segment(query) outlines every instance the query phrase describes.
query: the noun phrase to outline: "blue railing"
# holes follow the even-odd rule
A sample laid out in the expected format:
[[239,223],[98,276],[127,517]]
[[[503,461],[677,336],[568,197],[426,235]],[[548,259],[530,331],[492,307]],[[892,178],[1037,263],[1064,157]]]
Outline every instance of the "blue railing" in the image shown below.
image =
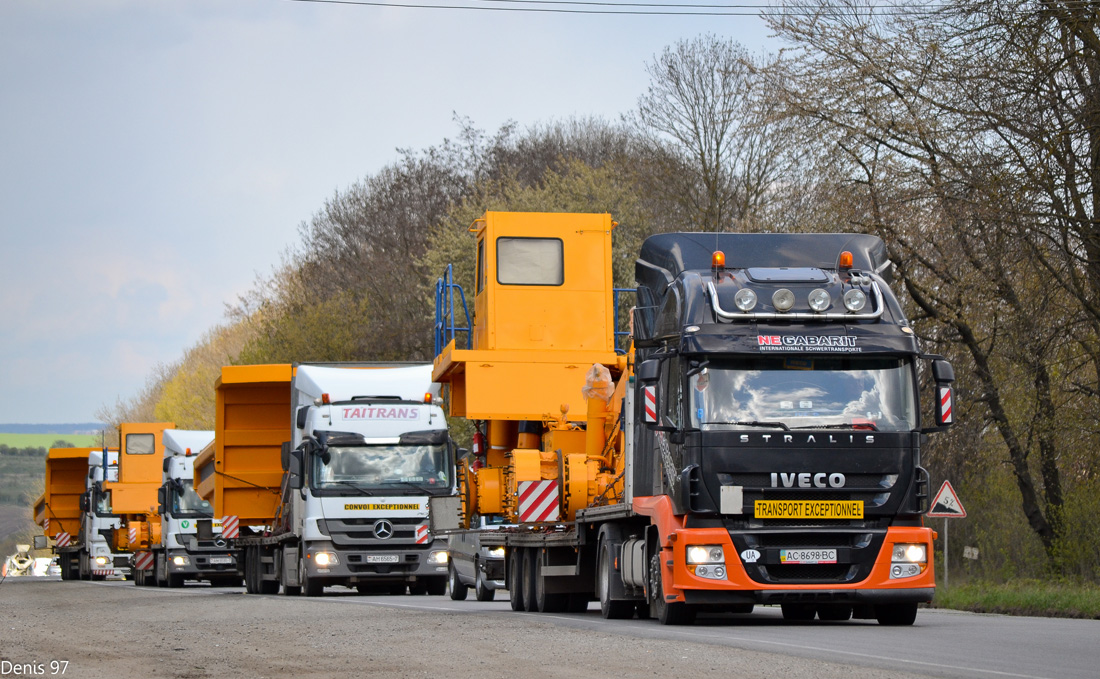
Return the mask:
[[[636,293],[636,288],[613,288],[613,316],[616,327],[618,327],[619,319],[618,310],[619,312],[619,294]],[[615,350],[617,354],[625,354],[627,348],[624,341],[624,346],[620,347],[619,342],[620,338],[626,338],[630,336],[629,330],[621,330],[617,329],[614,331],[615,341]],[[629,327],[629,319],[626,326]]]
[[[453,266],[449,263],[443,277],[437,280],[436,295],[434,337],[434,355],[438,357],[451,340],[456,338],[458,332],[466,332],[466,349],[471,349],[471,327],[470,316],[462,287],[454,281]],[[466,327],[456,326],[454,294],[457,291],[466,320]]]

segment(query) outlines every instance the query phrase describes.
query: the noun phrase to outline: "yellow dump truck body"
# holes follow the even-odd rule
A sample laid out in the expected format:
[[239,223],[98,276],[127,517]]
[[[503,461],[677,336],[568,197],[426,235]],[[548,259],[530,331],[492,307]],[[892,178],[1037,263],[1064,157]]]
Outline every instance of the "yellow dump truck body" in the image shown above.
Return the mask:
[[81,526],[80,496],[86,491],[89,456],[97,448],[53,448],[48,451],[46,459],[45,489],[35,506],[35,521],[43,530],[46,535],[54,538],[61,533],[67,533],[74,538],[79,534]]
[[290,364],[225,366],[216,385],[216,410],[215,441],[200,454],[195,463],[195,489],[199,496],[213,504],[216,518],[236,516],[240,525],[270,525],[274,522],[279,504],[283,472],[281,460],[282,442],[289,440],[291,416],[291,381],[293,370]]

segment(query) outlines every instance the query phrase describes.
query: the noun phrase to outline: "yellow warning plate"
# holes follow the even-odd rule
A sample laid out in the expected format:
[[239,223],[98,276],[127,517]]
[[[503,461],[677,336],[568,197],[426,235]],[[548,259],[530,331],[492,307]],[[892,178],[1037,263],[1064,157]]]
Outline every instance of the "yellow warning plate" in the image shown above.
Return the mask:
[[758,519],[863,519],[863,501],[799,501],[759,500],[754,502],[754,514]]

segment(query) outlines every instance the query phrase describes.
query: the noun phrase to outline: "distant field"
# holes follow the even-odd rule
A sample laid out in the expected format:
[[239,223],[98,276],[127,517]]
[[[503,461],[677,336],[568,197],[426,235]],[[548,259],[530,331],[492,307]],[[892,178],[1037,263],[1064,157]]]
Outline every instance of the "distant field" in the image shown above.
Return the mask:
[[99,435],[51,434],[30,434],[0,433],[0,443],[17,448],[36,447],[51,448],[56,441],[65,441],[70,443],[75,447],[90,447],[99,446]]

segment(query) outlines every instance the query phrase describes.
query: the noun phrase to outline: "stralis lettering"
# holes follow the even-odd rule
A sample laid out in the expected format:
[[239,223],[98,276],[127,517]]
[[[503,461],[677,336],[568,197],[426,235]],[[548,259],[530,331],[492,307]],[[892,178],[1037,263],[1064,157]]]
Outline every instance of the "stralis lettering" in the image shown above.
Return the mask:
[[860,443],[873,444],[876,437],[872,434],[861,435],[849,434],[781,434],[741,434],[738,441],[743,444],[755,443],[762,444],[778,443],[802,445],[825,443],[823,444]]
[[380,419],[395,420],[419,420],[420,409],[416,407],[363,406],[362,406],[360,407],[342,407],[342,416],[344,420],[376,420]]

